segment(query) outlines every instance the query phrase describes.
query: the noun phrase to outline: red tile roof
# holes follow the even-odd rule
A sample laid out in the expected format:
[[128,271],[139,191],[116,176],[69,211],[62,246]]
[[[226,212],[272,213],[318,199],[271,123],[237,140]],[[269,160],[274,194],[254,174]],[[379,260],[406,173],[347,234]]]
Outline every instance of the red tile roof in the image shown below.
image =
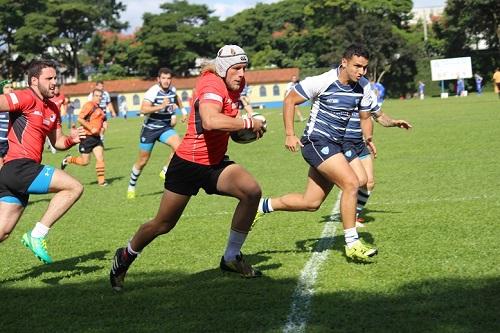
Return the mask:
[[[286,68],[284,69],[252,70],[247,71],[245,75],[247,82],[251,85],[289,82],[292,75],[299,76],[299,68]],[[126,93],[146,91],[151,86],[156,83],[156,79],[145,79],[132,78],[128,79],[104,81],[105,89],[111,93]],[[81,82],[79,83],[65,84],[61,86],[62,93],[69,96],[84,95],[88,94],[95,86],[95,82]],[[195,85],[197,77],[181,78],[183,77],[174,77],[173,84],[177,89],[192,89]]]

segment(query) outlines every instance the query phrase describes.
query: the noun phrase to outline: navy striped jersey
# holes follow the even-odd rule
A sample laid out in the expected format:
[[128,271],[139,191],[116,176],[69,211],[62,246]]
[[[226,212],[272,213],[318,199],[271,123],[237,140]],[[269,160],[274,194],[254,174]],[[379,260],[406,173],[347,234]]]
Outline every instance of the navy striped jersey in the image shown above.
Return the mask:
[[177,107],[177,96],[175,87],[171,86],[166,90],[162,89],[159,84],[156,84],[147,90],[144,96],[144,101],[150,101],[154,107],[162,104],[166,98],[169,100],[169,104],[163,109],[150,114],[146,114],[146,118],[144,122],[143,126],[147,128],[154,129],[165,127],[171,127],[171,119],[175,114]]
[[[351,141],[362,141],[363,137],[360,122],[359,111],[355,110],[352,114],[347,125],[346,130],[344,137],[344,140]],[[371,110],[372,116],[377,117],[381,110],[378,104],[376,110]],[[373,99],[376,100],[377,98],[374,93]]]
[[8,140],[7,137],[9,125],[9,112],[0,112],[0,152],[1,154],[1,149],[3,145],[7,145]]
[[339,143],[343,141],[349,119],[354,111],[358,110],[361,112],[377,112],[380,108],[378,105],[374,94],[367,79],[363,76],[358,82],[345,85],[338,80],[338,76],[340,68],[336,68],[317,76],[309,77],[302,81],[294,87],[295,91],[304,98],[311,101],[312,105],[310,116],[303,135],[310,138],[319,137],[326,138],[327,140]]

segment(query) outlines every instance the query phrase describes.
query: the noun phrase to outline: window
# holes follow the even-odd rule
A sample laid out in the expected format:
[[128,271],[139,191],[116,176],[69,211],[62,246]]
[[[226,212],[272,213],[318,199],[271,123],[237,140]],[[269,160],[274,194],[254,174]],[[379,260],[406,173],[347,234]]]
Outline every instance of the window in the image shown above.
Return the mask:
[[139,95],[135,94],[133,97],[133,105],[140,105],[140,100]]
[[79,99],[75,99],[73,102],[73,104],[75,108],[76,109],[77,109],[81,108],[81,104]]
[[183,102],[189,101],[188,100],[188,93],[187,91],[183,91],[181,95],[181,98]]
[[273,96],[280,96],[280,90],[278,85],[274,85],[273,88]]
[[261,97],[266,97],[267,95],[267,91],[265,86],[260,86],[259,90],[260,96]]

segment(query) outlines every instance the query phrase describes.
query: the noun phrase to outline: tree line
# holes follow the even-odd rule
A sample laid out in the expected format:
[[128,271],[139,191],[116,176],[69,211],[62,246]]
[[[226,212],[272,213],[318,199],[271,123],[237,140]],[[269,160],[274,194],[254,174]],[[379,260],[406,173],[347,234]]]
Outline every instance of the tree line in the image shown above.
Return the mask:
[[195,4],[180,0],[162,4],[159,13],[144,13],[143,24],[132,37],[118,34],[129,26],[120,16],[126,8],[124,2],[109,0],[0,0],[0,23],[4,28],[0,38],[0,50],[1,76],[15,79],[22,78],[24,70],[31,60],[42,56],[56,59],[75,77],[84,79],[89,75],[100,75],[106,78],[133,76],[153,77],[159,67],[168,66],[181,75],[188,75],[195,66],[196,58],[212,58],[220,45],[233,43],[242,46],[249,55],[252,68],[299,67],[305,73],[314,74],[317,68],[328,68],[340,61],[342,51],[353,42],[364,43],[372,53],[369,75],[376,80],[382,78],[389,91],[396,96],[413,92],[418,60],[424,58],[468,55],[478,38],[486,42],[491,55],[482,66],[494,66],[498,61],[500,27],[499,23],[500,3],[495,0],[448,0],[443,17],[434,23],[425,42],[423,37],[422,24],[410,25],[412,0],[348,0],[285,0],[270,4],[259,4],[224,20],[215,16],[208,6]]

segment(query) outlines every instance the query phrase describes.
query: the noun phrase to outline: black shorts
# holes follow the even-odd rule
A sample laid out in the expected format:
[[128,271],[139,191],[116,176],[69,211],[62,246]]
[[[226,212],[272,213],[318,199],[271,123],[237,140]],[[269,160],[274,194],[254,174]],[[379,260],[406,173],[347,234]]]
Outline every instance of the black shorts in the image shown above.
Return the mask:
[[18,159],[7,162],[0,170],[0,198],[5,197],[17,197],[24,207],[26,205],[29,198],[28,189],[40,173],[44,167],[44,166],[30,159]]
[[350,162],[356,158],[364,159],[365,158],[369,156],[370,156],[370,151],[367,146],[363,140],[358,140],[360,141],[344,141],[342,144],[342,150],[347,161]]
[[197,194],[200,188],[203,188],[207,194],[221,194],[217,189],[217,184],[219,176],[226,167],[235,163],[226,156],[218,165],[204,165],[188,161],[181,158],[174,154],[168,167],[165,180],[165,189],[178,194],[190,196]]
[[98,136],[88,136],[80,142],[79,147],[79,152],[82,153],[87,154],[91,153],[94,148],[98,146],[103,146],[102,139]]
[[340,143],[333,142],[325,138],[314,138],[302,137],[301,142],[303,146],[301,150],[303,158],[312,167],[316,168],[323,162],[332,156],[342,152],[342,147]]

